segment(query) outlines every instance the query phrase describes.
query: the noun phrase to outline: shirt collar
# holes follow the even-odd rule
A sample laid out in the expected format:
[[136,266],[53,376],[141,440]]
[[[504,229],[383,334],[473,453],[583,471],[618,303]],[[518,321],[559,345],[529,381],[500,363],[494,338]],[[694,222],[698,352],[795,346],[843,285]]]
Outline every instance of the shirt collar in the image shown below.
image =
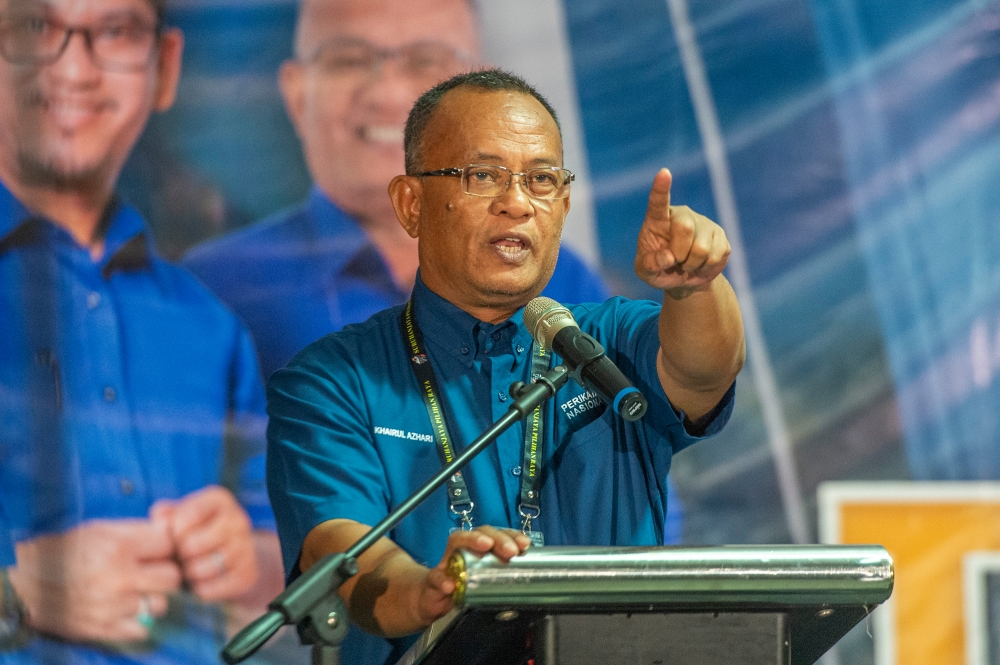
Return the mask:
[[8,236],[18,227],[32,217],[31,213],[23,205],[7,188],[0,180],[0,241],[4,240]]
[[467,365],[471,366],[477,354],[483,351],[483,347],[496,332],[510,340],[510,347],[520,346],[526,355],[531,347],[531,336],[523,324],[523,307],[518,309],[507,321],[496,324],[481,321],[429,289],[423,282],[418,269],[413,295],[416,322],[428,345],[432,343],[450,353]]
[[[366,231],[349,215],[340,209],[318,186],[313,185],[307,201],[307,230],[311,247],[310,255],[315,258],[311,269],[323,275],[350,275],[378,285],[386,291],[399,292],[393,277],[383,257],[370,239]],[[406,294],[399,294],[400,299]]]
[[[148,266],[154,253],[145,223],[137,211],[130,206],[121,204],[115,197],[108,205],[108,217],[102,224],[106,226],[105,237],[105,252],[99,264],[102,274],[106,278],[118,270],[136,270]],[[68,242],[73,242],[66,232],[50,221],[29,211],[0,181],[0,254],[16,247],[55,241],[58,237]]]
[[322,257],[327,268],[339,271],[346,265],[363,249],[372,245],[366,232],[346,213],[342,210],[317,186],[313,185],[307,201],[309,231],[315,252]]

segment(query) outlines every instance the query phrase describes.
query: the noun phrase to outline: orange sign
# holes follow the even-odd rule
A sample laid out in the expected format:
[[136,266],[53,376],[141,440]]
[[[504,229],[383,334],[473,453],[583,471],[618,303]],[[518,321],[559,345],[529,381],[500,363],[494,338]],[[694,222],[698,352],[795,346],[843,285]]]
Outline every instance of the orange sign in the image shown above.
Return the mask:
[[819,491],[821,539],[825,543],[862,544],[879,544],[885,547],[895,562],[895,586],[887,611],[876,616],[876,665],[966,665],[963,586],[963,558],[971,552],[1000,549],[1000,483],[906,482],[869,483],[837,482],[824,484]]

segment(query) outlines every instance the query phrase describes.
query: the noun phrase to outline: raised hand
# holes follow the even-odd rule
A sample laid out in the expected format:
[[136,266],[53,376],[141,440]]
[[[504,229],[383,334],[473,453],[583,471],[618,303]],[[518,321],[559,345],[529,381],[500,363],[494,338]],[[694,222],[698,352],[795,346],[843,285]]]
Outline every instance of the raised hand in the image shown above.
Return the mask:
[[730,246],[724,230],[714,222],[685,206],[671,206],[670,201],[672,174],[665,168],[659,171],[654,178],[644,223],[639,233],[634,267],[636,273],[643,281],[677,299],[683,298],[696,291],[707,290],[726,265],[730,252]]

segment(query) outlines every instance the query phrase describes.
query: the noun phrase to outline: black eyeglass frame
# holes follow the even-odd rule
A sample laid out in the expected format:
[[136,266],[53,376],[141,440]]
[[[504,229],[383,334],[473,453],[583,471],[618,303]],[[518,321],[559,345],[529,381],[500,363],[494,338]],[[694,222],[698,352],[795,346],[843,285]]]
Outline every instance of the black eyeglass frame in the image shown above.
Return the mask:
[[[18,66],[48,66],[58,61],[65,52],[74,33],[78,33],[83,36],[87,49],[94,63],[101,69],[105,71],[128,72],[143,70],[155,59],[165,27],[162,17],[158,17],[152,26],[147,25],[142,27],[151,27],[152,42],[149,53],[144,61],[129,65],[110,63],[100,56],[94,48],[94,32],[102,26],[89,26],[65,24],[59,21],[50,21],[63,29],[62,41],[58,49],[53,53],[43,57],[15,58],[10,55],[4,45],[3,36],[0,37],[0,57],[12,64]],[[0,15],[0,35],[3,31],[3,24],[11,20],[7,17]]]
[[[516,173],[504,166],[493,164],[471,164],[464,167],[450,167],[414,174],[414,177],[439,176],[456,176],[462,179],[464,193],[474,196],[486,198],[498,198],[508,191],[513,181],[515,176],[521,176],[525,186],[525,192],[532,198],[539,200],[553,201],[568,198],[571,183],[575,180],[575,174],[571,171],[562,167],[535,167],[522,172]],[[498,168],[508,173],[508,178],[503,190],[494,195],[480,194],[469,192],[466,183],[466,171],[476,167]],[[527,174],[534,171],[559,171],[567,173],[568,177],[564,182],[562,196],[544,197],[533,193],[527,179]]]
[[374,59],[367,73],[380,72],[386,61],[405,57],[409,52],[417,48],[425,46],[442,47],[447,50],[455,63],[463,68],[468,68],[475,64],[475,58],[466,51],[435,40],[426,40],[409,43],[395,48],[383,48],[363,39],[333,37],[323,41],[308,54],[304,56],[298,56],[296,60],[305,65],[320,65],[324,52],[333,47],[343,45],[367,49]]

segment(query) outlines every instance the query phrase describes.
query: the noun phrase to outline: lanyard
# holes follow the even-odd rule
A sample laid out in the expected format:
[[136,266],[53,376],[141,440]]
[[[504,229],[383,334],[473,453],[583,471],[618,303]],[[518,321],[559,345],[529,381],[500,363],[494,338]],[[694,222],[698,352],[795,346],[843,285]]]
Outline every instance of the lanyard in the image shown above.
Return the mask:
[[[420,387],[420,391],[431,423],[438,452],[443,464],[451,463],[455,456],[453,443],[439,396],[441,394],[427,355],[422,335],[413,315],[413,302],[411,298],[404,309],[399,322],[404,343],[410,354],[411,366]],[[521,487],[518,511],[522,519],[522,531],[532,539],[533,544],[539,546],[543,544],[542,532],[532,531],[532,521],[540,516],[541,457],[544,441],[544,421],[541,404],[533,411],[526,424],[523,462],[521,469]],[[461,519],[463,529],[473,529],[472,512],[474,505],[461,472],[457,472],[447,480],[447,492],[450,510]],[[532,344],[531,380],[535,380],[549,368],[551,358],[544,347]]]
[[[543,533],[532,529],[532,521],[540,516],[540,500],[541,478],[540,473],[541,450],[544,444],[544,420],[541,405],[537,405],[526,422],[523,461],[521,471],[521,487],[518,511],[522,518],[521,531],[531,539],[534,546],[544,545]],[[535,381],[550,368],[550,357],[543,346],[532,343],[531,381]]]

